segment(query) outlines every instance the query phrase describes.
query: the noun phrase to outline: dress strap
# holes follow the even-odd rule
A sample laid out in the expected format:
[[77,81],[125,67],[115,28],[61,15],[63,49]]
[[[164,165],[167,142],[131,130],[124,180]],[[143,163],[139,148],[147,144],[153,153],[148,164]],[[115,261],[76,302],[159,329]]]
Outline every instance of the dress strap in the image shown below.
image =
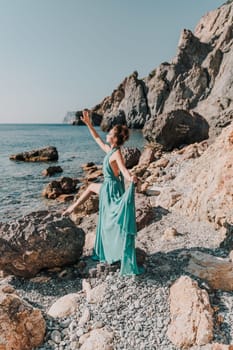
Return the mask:
[[120,149],[119,145],[118,147],[115,147],[113,148],[108,152],[109,156],[113,154],[116,150]]

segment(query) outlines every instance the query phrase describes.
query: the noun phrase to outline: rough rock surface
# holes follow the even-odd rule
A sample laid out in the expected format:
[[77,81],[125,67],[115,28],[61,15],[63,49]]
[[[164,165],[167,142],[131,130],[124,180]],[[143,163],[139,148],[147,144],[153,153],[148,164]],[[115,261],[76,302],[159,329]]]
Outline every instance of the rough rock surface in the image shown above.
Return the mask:
[[34,150],[26,152],[23,152],[15,155],[11,155],[10,158],[12,160],[30,162],[38,162],[57,161],[58,159],[58,153],[56,147],[49,146],[49,147],[44,148],[42,149]]
[[57,317],[61,318],[64,317],[68,316],[75,312],[78,307],[78,304],[80,297],[78,293],[70,293],[72,294],[68,294],[58,299],[49,309],[47,313],[52,317],[56,318]]
[[233,59],[233,28],[232,24],[233,16],[233,3],[229,2],[215,10],[204,15],[197,25],[194,32],[195,36],[199,38],[200,41],[211,44],[211,50],[203,62],[203,67],[207,69],[210,77],[209,91],[205,100],[199,102],[196,109],[200,114],[204,113],[205,118],[208,120],[213,128],[221,128],[229,124],[233,117],[232,113],[233,105],[233,86],[232,82],[233,76],[233,68],[231,63]]
[[232,166],[233,128],[232,124],[223,130],[221,134],[216,138],[215,142],[209,145],[204,141],[198,144],[193,144],[178,150],[168,153],[164,153],[162,157],[168,161],[167,165],[162,169],[157,166],[160,160],[152,162],[142,173],[140,179],[142,182],[141,191],[153,196],[153,205],[162,207],[168,210],[182,211],[185,215],[189,215],[190,219],[207,220],[213,223],[215,227],[222,228],[226,231],[226,223],[232,225],[233,221],[232,198]]
[[219,226],[223,226],[226,221],[232,224],[233,220],[232,200],[233,190],[232,163],[233,165],[233,125],[228,126],[218,138],[202,155],[202,156],[196,159],[195,164],[191,165],[182,171],[176,178],[173,185],[176,189],[176,191],[182,194],[179,201],[176,203],[175,208],[184,211],[192,217],[198,218],[201,220],[208,220]]
[[141,153],[139,149],[137,148],[124,147],[123,149],[122,147],[122,155],[123,155],[126,167],[126,168],[130,169],[134,166],[138,164],[140,157]]
[[197,283],[187,276],[182,276],[173,284],[170,290],[170,304],[171,322],[168,328],[168,337],[174,344],[180,348],[187,348],[193,345],[204,345],[212,341],[213,335],[213,311],[210,305],[209,300],[208,293],[198,287]]
[[144,135],[148,141],[156,142],[162,145],[165,150],[169,151],[182,145],[186,144],[190,144],[202,141],[208,138],[209,126],[205,119],[197,113],[192,113],[191,115],[188,111],[182,110],[175,110],[168,113],[164,113],[160,115],[150,119],[144,128]]
[[50,199],[55,199],[61,195],[66,194],[70,194],[75,192],[77,184],[80,181],[77,179],[75,179],[67,177],[63,177],[59,180],[54,180],[48,184],[46,186],[42,192],[42,195],[47,198]]
[[60,266],[73,263],[77,261],[81,255],[84,243],[84,233],[82,229],[76,227],[70,219],[66,218],[61,218],[59,213],[54,215],[46,211],[39,211],[30,214],[21,219],[6,223],[0,223],[0,269],[7,272],[20,276],[28,277],[33,276],[42,269],[51,267]]
[[134,73],[124,79],[124,81],[120,84],[116,90],[114,90],[111,96],[107,97],[98,105],[93,108],[93,112],[103,116],[101,126],[103,130],[108,130],[114,125],[119,123],[124,124],[132,128],[137,128],[141,129],[144,125],[147,117],[148,117],[148,109],[146,95],[145,86],[144,82],[140,79],[138,79],[138,73],[134,71]]
[[233,291],[233,263],[226,259],[221,258],[213,256],[212,255],[200,252],[194,252],[190,254],[190,259],[187,268],[184,270],[195,276],[205,280],[211,288],[216,289],[227,291]]
[[104,328],[99,328],[101,329],[95,329],[86,334],[85,338],[81,341],[82,346],[81,344],[80,350],[94,350],[92,349],[99,350],[112,350],[114,349],[112,345],[113,336],[113,332],[109,332],[108,330]]
[[45,331],[46,324],[44,319],[40,310],[34,308],[30,305],[21,299],[15,294],[3,293],[1,290],[0,295],[0,350],[31,350],[38,346],[42,343],[44,339]]
[[[96,126],[100,126],[102,120],[102,116],[96,113],[92,112],[90,115],[91,120],[93,125]],[[78,111],[75,113],[75,117],[72,123],[74,125],[85,125],[82,121],[81,119],[82,115],[82,111]]]
[[169,62],[164,62],[158,67],[151,71],[147,77],[140,79],[136,72],[125,78],[123,82],[115,89],[113,93],[93,108],[93,112],[103,117],[102,125],[107,129],[117,122],[124,123],[133,128],[142,128],[151,117],[157,118],[160,114],[182,109],[190,111],[195,111],[204,117],[210,125],[210,133],[211,139],[221,132],[222,128],[228,125],[233,119],[233,86],[232,82],[233,72],[232,64],[233,56],[233,30],[232,26],[233,12],[233,3],[229,2],[203,16],[197,25],[194,33],[187,29],[182,30],[175,57]]
[[142,194],[138,193],[136,193],[135,198],[136,215],[136,219],[137,229],[138,231],[149,224],[153,218],[154,215],[152,205],[151,207],[150,199],[146,196]]

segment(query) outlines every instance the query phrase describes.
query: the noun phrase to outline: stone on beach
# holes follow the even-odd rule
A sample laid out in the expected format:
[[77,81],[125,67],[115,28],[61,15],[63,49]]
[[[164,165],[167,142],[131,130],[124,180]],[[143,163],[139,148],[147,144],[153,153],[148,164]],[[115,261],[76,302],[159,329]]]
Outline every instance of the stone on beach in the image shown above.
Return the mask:
[[29,304],[24,301],[14,294],[0,292],[0,350],[32,350],[43,342],[45,333],[45,321],[40,310],[34,308]]
[[35,276],[37,272],[44,268],[49,268],[57,266],[61,266],[73,263],[78,260],[82,253],[85,237],[83,230],[79,228],[68,218],[61,218],[60,214],[52,214],[46,211],[39,211],[31,213],[19,220],[15,220],[7,223],[0,223],[0,269],[19,276],[28,277]]
[[104,328],[99,328],[101,329],[95,329],[86,334],[84,338],[83,336],[83,342],[80,348],[80,350],[113,350],[113,345],[111,344],[114,335],[113,332],[109,332],[108,330]]
[[93,304],[98,303],[104,300],[104,296],[106,291],[106,285],[107,284],[103,283],[93,288],[91,288],[91,286],[89,282],[85,280],[83,280],[83,290],[86,294],[86,296],[87,302]]
[[187,276],[182,276],[170,287],[170,304],[171,322],[168,328],[167,334],[170,340],[178,347],[183,348],[187,348],[193,345],[204,345],[210,343],[213,337],[213,311],[210,305],[208,293],[198,287],[197,283]]
[[50,146],[47,147],[42,149],[34,150],[29,151],[20,153],[15,155],[11,155],[10,158],[10,160],[22,161],[29,162],[40,162],[57,161],[58,159],[58,153],[56,147]]
[[60,317],[62,318],[70,315],[75,312],[78,306],[78,303],[80,296],[78,293],[70,293],[72,294],[68,294],[58,299],[50,308],[47,313],[50,316],[55,318]]
[[233,263],[226,259],[221,258],[208,254],[201,252],[192,252],[188,255],[190,259],[188,265],[185,269],[186,272],[190,273],[195,276],[205,280],[211,288],[226,291],[233,291]]
[[141,230],[141,229],[149,224],[153,217],[153,211],[152,206],[148,197],[140,193],[136,193],[135,197],[136,217],[137,231]]

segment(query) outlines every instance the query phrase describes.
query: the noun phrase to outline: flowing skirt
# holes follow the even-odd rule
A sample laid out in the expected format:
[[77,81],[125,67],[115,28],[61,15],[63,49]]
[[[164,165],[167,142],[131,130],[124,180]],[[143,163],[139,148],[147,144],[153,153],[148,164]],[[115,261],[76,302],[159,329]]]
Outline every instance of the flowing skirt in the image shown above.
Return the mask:
[[94,258],[110,264],[117,261],[121,261],[120,275],[129,275],[138,274],[142,272],[137,266],[135,250],[135,238],[137,233],[135,207],[135,198],[134,194],[135,190],[135,186],[132,182],[129,187],[125,192],[122,183],[119,181],[110,179],[103,182],[101,187],[99,196],[99,215],[94,252]]

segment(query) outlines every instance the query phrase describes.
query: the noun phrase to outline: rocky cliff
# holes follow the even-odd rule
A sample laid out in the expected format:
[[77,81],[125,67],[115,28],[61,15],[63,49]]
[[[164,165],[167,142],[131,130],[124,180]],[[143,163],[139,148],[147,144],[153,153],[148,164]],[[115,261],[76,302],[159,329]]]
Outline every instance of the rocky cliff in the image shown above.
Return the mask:
[[145,78],[139,79],[136,71],[127,78],[115,89],[113,93],[92,109],[95,114],[102,116],[102,128],[107,129],[117,122],[125,123],[132,128],[143,128],[147,121],[151,119],[157,119],[160,114],[169,113],[175,110],[195,111],[206,119],[210,126],[210,136],[214,137],[219,134],[222,128],[229,124],[233,117],[233,2],[228,2],[219,8],[204,15],[197,25],[193,34],[190,30],[184,29],[181,34],[176,54],[170,63],[165,62],[155,69]]

